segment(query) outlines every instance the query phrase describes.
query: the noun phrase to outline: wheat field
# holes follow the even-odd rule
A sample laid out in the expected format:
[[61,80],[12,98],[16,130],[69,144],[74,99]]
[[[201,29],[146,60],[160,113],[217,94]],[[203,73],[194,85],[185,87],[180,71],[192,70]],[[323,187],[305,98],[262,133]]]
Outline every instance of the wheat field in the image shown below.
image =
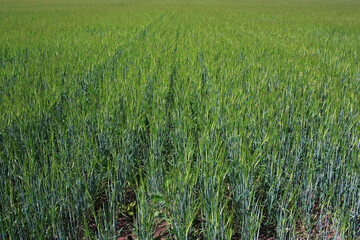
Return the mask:
[[0,0],[0,239],[203,239],[207,240],[238,239],[360,239],[360,2],[355,0],[193,0],[56,0]]

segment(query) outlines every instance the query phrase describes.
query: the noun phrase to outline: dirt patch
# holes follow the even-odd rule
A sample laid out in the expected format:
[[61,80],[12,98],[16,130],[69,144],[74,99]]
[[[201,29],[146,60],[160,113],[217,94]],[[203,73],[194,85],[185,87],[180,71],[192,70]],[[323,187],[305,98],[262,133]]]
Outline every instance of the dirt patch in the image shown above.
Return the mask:
[[[119,240],[133,240],[137,239],[135,235],[131,232],[131,229],[133,229],[133,221],[130,222],[126,219],[119,219],[119,223],[123,225],[125,227],[124,228],[121,232],[121,236],[116,239]],[[154,234],[154,239],[159,240],[164,240],[168,238],[169,237],[168,224],[164,221],[163,221],[157,225]]]
[[169,224],[165,221],[163,221],[158,224],[157,225],[155,230],[154,237],[155,239],[164,240],[169,236],[168,225]]
[[[119,240],[133,240],[137,239],[137,238],[132,231],[133,231],[134,227],[136,204],[133,207],[133,214],[131,215],[127,214],[129,213],[124,213],[122,217],[118,219],[118,230],[121,230],[121,236],[116,239]],[[169,224],[165,221],[161,221],[160,219],[156,219],[156,226],[154,232],[154,239],[159,240],[164,240],[169,237],[169,229],[168,231]],[[132,190],[134,189],[129,188],[128,190],[127,188],[126,199],[126,203],[129,205],[136,202],[136,193]]]

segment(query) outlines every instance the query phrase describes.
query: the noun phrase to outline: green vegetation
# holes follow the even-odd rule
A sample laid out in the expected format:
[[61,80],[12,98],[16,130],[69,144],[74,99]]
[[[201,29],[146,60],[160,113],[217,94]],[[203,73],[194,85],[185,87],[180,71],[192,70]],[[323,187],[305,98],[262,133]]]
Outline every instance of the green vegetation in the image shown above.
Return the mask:
[[[0,239],[115,239],[130,230],[140,239],[153,239],[160,223],[165,224],[167,239],[253,239],[273,237],[277,239],[357,239],[360,233],[360,5],[358,1],[326,0],[307,1],[185,0],[132,1],[127,0],[0,0]],[[121,226],[121,219],[127,219],[131,226]]]

